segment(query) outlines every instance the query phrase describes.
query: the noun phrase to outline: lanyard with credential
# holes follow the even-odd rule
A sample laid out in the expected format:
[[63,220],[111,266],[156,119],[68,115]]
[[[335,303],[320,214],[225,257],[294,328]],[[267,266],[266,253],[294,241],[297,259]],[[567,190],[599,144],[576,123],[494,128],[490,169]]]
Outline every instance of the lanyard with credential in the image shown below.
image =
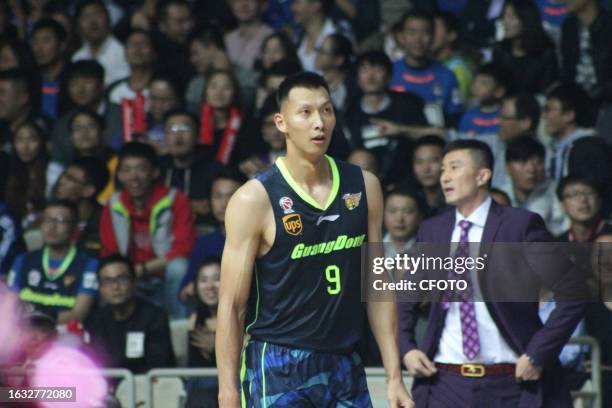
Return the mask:
[[62,261],[58,268],[55,268],[56,272],[52,273],[50,271],[51,269],[49,265],[49,249],[46,245],[43,251],[43,258],[42,260],[44,272],[46,276],[49,280],[54,280],[63,275],[69,266],[72,262],[75,256],[77,251],[74,245],[70,247],[70,248],[67,254]]

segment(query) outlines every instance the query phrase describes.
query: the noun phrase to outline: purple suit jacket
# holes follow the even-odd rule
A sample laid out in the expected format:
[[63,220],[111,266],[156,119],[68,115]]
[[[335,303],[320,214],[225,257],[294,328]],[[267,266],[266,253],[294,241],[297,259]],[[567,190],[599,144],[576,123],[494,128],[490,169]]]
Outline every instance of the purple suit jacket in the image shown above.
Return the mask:
[[[572,407],[569,391],[563,392],[564,387],[558,357],[562,348],[585,313],[586,305],[584,301],[560,302],[544,325],[538,317],[538,302],[497,302],[492,301],[485,303],[491,316],[508,345],[519,355],[526,353],[545,369],[539,382],[524,382],[519,407]],[[498,205],[493,201],[488,215],[482,238],[481,251],[491,242],[548,242],[553,240],[540,216],[525,210]],[[455,211],[453,210],[423,222],[417,235],[418,242],[437,243],[450,243],[455,223]],[[418,303],[399,303],[399,340],[402,355],[417,347],[414,336],[414,330],[418,317]],[[439,302],[433,302],[430,309],[428,326],[423,342],[419,348],[432,360],[436,354],[446,315]],[[586,297],[586,286],[578,288],[579,283],[568,275],[552,276],[547,272],[537,278],[555,291],[580,291]],[[504,277],[495,274],[508,266],[497,268],[493,258],[479,278],[483,295],[489,292],[504,290],[499,283]],[[413,393],[417,401],[419,394],[426,395],[429,379],[416,378],[414,383]],[[520,264],[521,260],[513,260],[516,267],[530,268],[527,264]],[[537,268],[548,271],[552,268]],[[570,270],[569,262],[565,269]]]

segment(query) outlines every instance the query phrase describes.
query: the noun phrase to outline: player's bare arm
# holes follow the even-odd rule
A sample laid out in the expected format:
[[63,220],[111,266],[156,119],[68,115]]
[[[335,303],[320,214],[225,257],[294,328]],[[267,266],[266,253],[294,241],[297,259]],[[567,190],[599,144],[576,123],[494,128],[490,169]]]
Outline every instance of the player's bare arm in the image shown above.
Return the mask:
[[255,258],[269,249],[273,235],[274,225],[273,216],[265,190],[258,181],[252,180],[236,191],[229,203],[226,211],[226,240],[223,253],[219,294],[218,321],[216,336],[216,358],[219,375],[219,401],[221,407],[240,407],[240,397],[237,381],[239,376],[240,354],[243,343],[245,314],[251,283]]
[[[391,407],[415,407],[406,390],[402,378],[397,333],[398,321],[396,304],[391,302],[369,302],[367,306],[368,318],[369,323],[381,353],[388,380],[388,398]],[[365,171],[363,173],[366,190],[368,209],[368,242],[377,243],[382,242],[382,234],[381,230],[383,213],[383,196],[378,178],[369,172]]]

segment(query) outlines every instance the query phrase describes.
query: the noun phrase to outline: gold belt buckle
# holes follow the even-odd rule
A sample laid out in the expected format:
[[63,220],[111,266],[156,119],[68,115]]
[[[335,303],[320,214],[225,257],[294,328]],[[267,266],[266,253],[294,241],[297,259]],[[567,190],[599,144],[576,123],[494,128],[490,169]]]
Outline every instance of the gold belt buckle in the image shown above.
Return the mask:
[[465,377],[477,377],[477,378],[486,376],[485,375],[485,369],[484,365],[478,364],[462,364],[461,367],[461,375]]

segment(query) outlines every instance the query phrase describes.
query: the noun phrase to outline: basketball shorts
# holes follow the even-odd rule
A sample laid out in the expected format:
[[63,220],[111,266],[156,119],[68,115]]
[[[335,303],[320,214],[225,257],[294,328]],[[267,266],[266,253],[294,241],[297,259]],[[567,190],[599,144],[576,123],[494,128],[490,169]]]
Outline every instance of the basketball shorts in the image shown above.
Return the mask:
[[348,354],[325,353],[291,348],[251,339],[243,351],[241,376],[242,408],[278,408],[282,407],[303,408],[326,408],[345,407],[368,408],[372,407],[367,385],[365,372],[360,358],[356,353]]

